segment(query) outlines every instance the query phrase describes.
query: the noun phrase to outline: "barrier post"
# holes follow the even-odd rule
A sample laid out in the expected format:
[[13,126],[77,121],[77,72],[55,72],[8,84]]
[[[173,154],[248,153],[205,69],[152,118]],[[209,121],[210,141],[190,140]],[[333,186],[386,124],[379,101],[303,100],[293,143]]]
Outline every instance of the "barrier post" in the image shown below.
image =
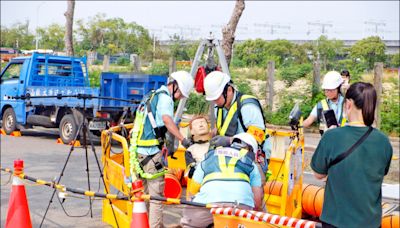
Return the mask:
[[132,183],[132,191],[134,195],[135,200],[134,201],[132,216],[131,224],[131,228],[139,228],[137,227],[145,228],[149,228],[149,224],[147,212],[146,205],[144,201],[141,197],[143,195],[143,191],[144,189],[142,180],[137,180]]

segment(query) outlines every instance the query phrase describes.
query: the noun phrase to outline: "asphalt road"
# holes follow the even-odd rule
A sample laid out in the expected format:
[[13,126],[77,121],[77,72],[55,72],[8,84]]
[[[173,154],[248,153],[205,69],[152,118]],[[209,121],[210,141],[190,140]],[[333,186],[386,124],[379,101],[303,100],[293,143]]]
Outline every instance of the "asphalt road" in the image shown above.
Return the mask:
[[[86,153],[84,148],[75,148],[70,157],[69,161],[65,163],[71,147],[66,145],[57,144],[57,130],[42,129],[22,131],[22,137],[4,136],[0,135],[1,149],[1,168],[13,168],[13,161],[21,158],[24,162],[26,175],[47,181],[56,180],[59,176],[63,168],[64,164],[67,164],[60,183],[69,187],[88,190],[88,177],[86,169]],[[63,204],[64,209],[62,208],[57,196],[55,195],[49,209],[42,227],[112,227],[102,222],[102,202],[99,198],[94,200],[92,206],[92,212],[93,218],[90,217],[89,202],[88,198],[78,197],[67,197]],[[46,186],[36,185],[32,182],[26,181],[26,188],[32,223],[34,227],[39,227],[51,197],[53,190]],[[90,190],[98,192],[103,192],[103,187],[98,166],[93,151],[88,147],[89,174],[90,186]],[[1,220],[0,227],[4,227],[5,225],[11,187],[10,175],[1,171]],[[182,206],[167,206],[166,204],[164,214],[164,224],[169,225],[178,223],[181,216]],[[100,163],[101,155],[101,150],[99,138],[94,138],[95,152]]]
[[[75,148],[68,162],[66,160],[70,150],[70,146],[55,143],[57,139],[57,130],[39,129],[22,131],[23,137],[0,136],[1,147],[1,168],[13,168],[13,161],[17,159],[22,159],[25,163],[25,173],[30,176],[48,181],[55,180],[60,174],[64,165],[67,164],[61,180],[61,184],[75,188],[88,189],[88,173],[86,170],[86,151],[82,148]],[[101,221],[102,213],[101,199],[94,200],[92,207],[93,219],[90,215],[88,198],[80,197],[68,197],[63,204],[64,210],[62,207],[56,195],[51,204],[42,227],[110,227]],[[32,223],[34,227],[39,227],[51,197],[53,191],[49,187],[37,185],[31,182],[26,182],[26,187]],[[88,154],[90,189],[99,192],[103,192],[103,185],[101,181],[99,169],[93,151],[88,147]],[[5,226],[6,215],[11,186],[10,175],[1,171],[1,227]],[[164,212],[164,223],[168,228],[173,224],[178,224],[181,214],[182,206],[173,205],[175,206],[166,206]],[[319,135],[315,134],[306,134],[306,151],[312,152],[319,140]],[[323,186],[323,182],[317,181],[309,174],[305,174],[304,178],[304,182]],[[99,142],[99,138],[95,138],[95,153],[100,162],[101,156],[101,150]]]

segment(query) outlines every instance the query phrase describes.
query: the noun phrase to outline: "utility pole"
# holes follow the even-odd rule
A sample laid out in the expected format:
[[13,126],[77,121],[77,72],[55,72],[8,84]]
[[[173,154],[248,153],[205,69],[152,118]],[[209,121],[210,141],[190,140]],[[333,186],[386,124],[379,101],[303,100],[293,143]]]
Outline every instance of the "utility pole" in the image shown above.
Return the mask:
[[290,30],[291,27],[289,26],[276,24],[262,23],[254,23],[254,26],[257,27],[269,28],[269,32],[272,36],[275,32],[276,34],[278,30],[287,29],[285,30]]
[[155,58],[156,46],[155,48],[156,44],[156,38],[158,37],[160,40],[160,37],[157,36],[156,33],[161,34],[162,34],[162,29],[149,29],[152,35],[153,41],[153,62]]
[[[183,39],[183,27],[176,25],[172,25],[174,26],[163,26],[164,29],[168,29],[174,31],[173,35],[174,34],[179,34],[182,39]],[[174,32],[177,31],[179,32]]]
[[213,24],[212,23],[210,32],[213,32],[211,33],[215,35],[219,35],[221,34],[222,36],[222,29],[224,26],[224,24]]
[[197,34],[202,30],[198,27],[194,27],[184,26],[186,27],[182,27],[182,31],[183,30],[185,35],[187,38],[188,39],[195,39],[195,35],[199,35]]
[[[320,30],[322,34],[323,34],[327,33],[327,29],[325,28],[329,27],[333,27],[333,24],[331,23],[314,22],[308,22],[308,25],[311,26],[315,26],[320,27]],[[310,34],[310,28],[307,33],[307,35]]]
[[[385,27],[386,25],[387,24],[383,22],[369,21],[365,21],[364,24],[367,25],[372,26],[375,28],[373,29],[371,30],[373,31],[375,32],[373,33],[379,36],[378,32],[382,32],[385,30],[381,29],[378,28],[382,27]],[[372,31],[370,30],[372,29],[365,29],[368,31]],[[382,37],[383,39],[383,36]]]
[[39,46],[39,36],[38,32],[39,12],[40,7],[46,3],[47,2],[42,2],[37,6],[36,11],[36,43],[35,47],[36,45],[36,50],[38,50]]

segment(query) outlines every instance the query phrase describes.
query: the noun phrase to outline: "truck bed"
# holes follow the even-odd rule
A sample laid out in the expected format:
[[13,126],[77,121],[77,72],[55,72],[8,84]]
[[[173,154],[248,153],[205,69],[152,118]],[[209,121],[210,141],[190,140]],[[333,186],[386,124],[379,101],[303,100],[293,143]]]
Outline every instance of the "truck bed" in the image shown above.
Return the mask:
[[[72,87],[46,86],[48,87],[40,86],[31,86],[27,88],[26,92],[30,94],[30,96],[55,96],[61,94],[67,96],[74,96],[80,94],[95,96],[99,96],[99,88],[83,87],[75,87],[77,86]],[[32,105],[56,106],[73,107],[83,107],[83,99],[79,99],[75,97],[64,97],[61,99],[53,98],[39,99],[31,98],[30,101]],[[86,108],[97,108],[99,103],[99,99],[86,99]]]
[[[105,72],[101,74],[100,96],[117,98],[129,100],[140,101],[146,93],[153,89],[158,89],[161,85],[166,85],[167,81],[167,75],[152,75],[129,73],[119,73]],[[134,107],[138,104],[130,104],[127,102],[112,100],[100,100],[99,109],[104,110],[109,110],[122,108],[127,106]]]

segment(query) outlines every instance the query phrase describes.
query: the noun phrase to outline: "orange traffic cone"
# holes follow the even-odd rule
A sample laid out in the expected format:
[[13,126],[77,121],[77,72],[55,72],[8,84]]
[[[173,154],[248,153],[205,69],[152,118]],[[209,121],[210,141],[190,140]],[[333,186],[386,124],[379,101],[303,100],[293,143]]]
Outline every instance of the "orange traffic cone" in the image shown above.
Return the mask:
[[58,138],[56,142],[58,144],[64,144],[62,140],[60,139],[62,138]]
[[20,131],[14,131],[9,135],[12,136],[18,137],[22,136]]
[[134,192],[135,198],[133,208],[131,224],[131,228],[149,228],[149,224],[146,206],[145,201],[139,198],[143,195],[143,184],[142,180],[138,180],[132,183],[132,191]]
[[17,175],[23,174],[23,160],[14,160],[14,174],[11,193],[9,203],[9,207],[7,213],[6,223],[5,227],[8,228],[33,227],[31,222],[29,209],[26,194],[25,187],[21,179]]

